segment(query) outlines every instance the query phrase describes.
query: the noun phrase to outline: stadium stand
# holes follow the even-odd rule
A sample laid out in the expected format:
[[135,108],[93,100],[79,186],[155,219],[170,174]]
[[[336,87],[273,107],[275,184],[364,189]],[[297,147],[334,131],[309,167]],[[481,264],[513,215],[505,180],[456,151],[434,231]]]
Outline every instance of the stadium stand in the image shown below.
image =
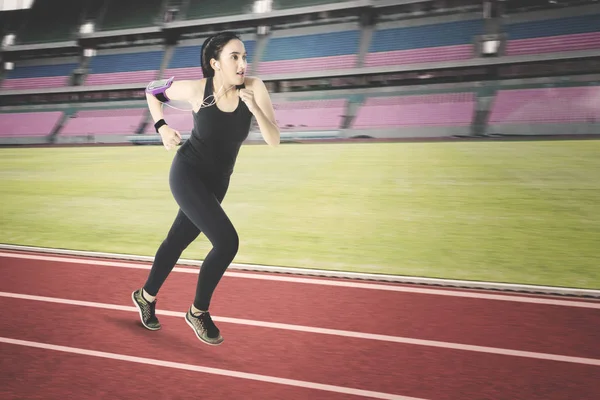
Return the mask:
[[359,110],[353,123],[352,128],[389,128],[419,126],[468,126],[472,123],[475,101],[474,93],[469,92],[465,93],[444,93],[438,94],[376,97],[369,97]]
[[513,135],[587,135],[591,133],[600,133],[600,82],[589,82],[591,83],[567,87],[546,87],[528,88],[512,87],[499,90],[490,111],[487,129],[489,134]]
[[99,135],[125,135],[135,133],[142,122],[146,111],[144,108],[126,108],[116,109],[85,110],[79,110],[66,121],[60,133],[61,136],[76,136]]
[[327,33],[312,33],[307,29],[297,31],[288,30],[278,34],[273,34],[269,40],[257,71],[260,74],[276,74],[350,68],[356,67],[359,46],[360,31],[357,26],[339,25],[327,26]]
[[508,37],[506,55],[511,56],[515,55],[556,53],[580,50],[600,49],[600,13],[595,14],[533,21],[508,23],[504,28]]
[[473,45],[475,36],[483,33],[483,19],[479,19],[436,23],[431,23],[420,25],[403,27],[404,23],[400,22],[387,23],[379,25],[374,33],[364,65],[368,67],[411,64],[469,59],[474,57]]
[[72,57],[70,58],[55,58],[42,61],[30,61],[16,62],[13,70],[9,71],[4,79],[0,84],[0,89],[7,90],[32,89],[38,89],[55,88],[69,86],[71,72],[80,64],[76,58]]
[[[273,94],[276,117],[282,131],[297,137],[318,137],[320,132],[327,132],[328,137],[420,137],[468,135],[476,124],[487,126],[481,130],[498,134],[562,134],[569,131],[588,133],[600,131],[600,78],[590,77],[589,82],[548,77],[534,82],[502,80],[488,84],[486,94],[479,84],[447,85],[426,83],[416,90],[399,87],[364,88],[338,94],[336,90],[286,94],[285,84],[281,84],[282,93]],[[301,73],[338,70],[352,74],[355,68],[407,66],[419,70],[432,63],[445,66],[457,61],[478,59],[477,38],[489,31],[490,25],[477,13],[458,13],[432,16],[424,14],[385,19],[366,26],[355,19],[330,21],[293,27],[277,26],[263,36],[246,31],[242,36],[248,53],[248,74],[294,80]],[[199,52],[205,37],[192,35],[175,42],[101,49],[91,58],[46,56],[39,59],[16,60],[13,70],[5,71],[0,82],[0,91],[37,90],[41,92],[70,86],[73,72],[80,69],[84,72],[82,89],[124,84],[141,88],[153,79],[174,76],[178,79],[197,79],[202,77]],[[183,6],[177,19],[188,20],[252,13],[253,1],[192,2],[171,0],[131,1],[125,5],[115,0],[81,2],[74,0],[57,0],[66,11],[59,16],[60,26],[50,29],[44,14],[49,7],[47,2],[38,2],[29,12],[0,13],[1,32],[17,31],[17,43],[37,43],[77,39],[78,24],[92,18],[100,30],[107,31],[160,25],[163,11],[174,3]],[[41,110],[28,106],[0,109],[3,126],[0,138],[33,138],[123,142],[128,135],[155,136],[144,99],[130,102],[124,107],[112,102],[75,104],[70,112]],[[600,50],[600,12],[591,12],[589,7],[512,14],[499,19],[497,30],[506,37],[506,46],[498,56],[549,56],[584,50]],[[189,134],[193,126],[191,112],[164,107],[165,116],[177,130]],[[274,1],[273,10],[332,3],[327,0]]]
[[323,100],[277,101],[273,102],[278,124],[282,130],[336,130],[341,128],[346,111],[347,99],[325,99]]
[[600,86],[577,86],[572,87],[537,88],[525,89],[501,90],[497,93],[489,120],[490,124],[519,124],[523,123],[532,124],[581,123],[600,122]]
[[43,137],[49,135],[62,117],[63,113],[58,111],[50,111],[46,112],[26,112],[4,113],[0,113],[0,137],[6,138],[21,137]]
[[164,51],[159,47],[154,47],[150,48],[141,48],[121,50],[117,51],[113,50],[102,50],[98,51],[98,55],[92,58],[89,65],[89,73],[85,80],[85,86],[102,85],[111,85],[129,83],[138,83],[143,86],[158,76],[164,54]]

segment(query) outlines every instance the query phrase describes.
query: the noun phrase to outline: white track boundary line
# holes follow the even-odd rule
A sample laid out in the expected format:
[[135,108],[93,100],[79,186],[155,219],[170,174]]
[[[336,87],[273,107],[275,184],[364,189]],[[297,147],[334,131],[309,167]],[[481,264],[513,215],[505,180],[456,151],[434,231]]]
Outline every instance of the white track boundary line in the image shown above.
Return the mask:
[[[444,279],[382,274],[373,274],[302,268],[272,266],[252,264],[232,263],[229,268],[233,269],[258,272],[263,272],[348,279],[411,284],[441,286],[471,289],[496,290],[571,296],[596,297],[600,298],[600,290],[520,284]],[[95,258],[104,258],[145,262],[152,262],[154,257],[135,255],[98,252],[48,248],[7,244],[0,244],[0,249],[9,250],[37,252]],[[179,259],[178,265],[202,266],[202,260]]]
[[415,398],[385,393],[317,383],[242,372],[182,363],[119,354],[51,344],[16,339],[4,337],[0,337],[0,342],[9,344],[63,352],[82,355],[116,360],[176,369],[250,380],[311,389],[379,399],[392,400],[426,400]]
[[[494,354],[563,362],[600,366],[600,359],[594,359],[525,351],[455,343],[376,334],[349,331],[270,322],[224,317],[213,316],[214,320],[218,322],[269,328],[346,337],[406,344],[474,352]],[[127,306],[83,301],[5,292],[0,292],[0,297],[3,297],[52,303],[125,311],[136,313],[139,311],[133,306]],[[185,313],[165,310],[157,310],[155,314],[180,318],[184,318]]]
[[[225,272],[225,276],[239,278],[321,285],[330,286],[365,289],[434,295],[490,300],[507,301],[535,304],[596,309],[600,309],[600,302],[594,302],[578,300],[569,300],[531,297],[515,295],[472,292],[453,290],[400,286],[362,282],[342,281],[314,278],[306,278],[234,272]],[[54,256],[35,255],[14,253],[0,253],[0,259],[3,257],[77,264],[149,270],[152,266],[139,264],[113,261],[82,259]],[[198,268],[175,267],[172,272],[198,274]]]

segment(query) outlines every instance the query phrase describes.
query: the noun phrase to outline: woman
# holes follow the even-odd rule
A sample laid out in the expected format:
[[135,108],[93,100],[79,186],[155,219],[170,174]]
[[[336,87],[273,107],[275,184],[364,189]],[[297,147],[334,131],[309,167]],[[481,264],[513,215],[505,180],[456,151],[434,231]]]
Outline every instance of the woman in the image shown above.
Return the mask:
[[149,330],[159,330],[161,326],[155,314],[156,295],[183,251],[203,232],[213,246],[205,258],[199,272],[195,298],[185,316],[186,321],[200,340],[207,344],[218,345],[223,342],[223,338],[211,318],[209,308],[212,295],[223,274],[238,252],[239,240],[236,230],[220,205],[227,191],[240,146],[248,136],[252,117],[256,119],[264,140],[271,146],[277,146],[281,140],[269,94],[263,82],[258,78],[245,77],[246,63],[246,54],[244,45],[238,35],[230,32],[223,32],[208,38],[203,44],[201,52],[201,65],[204,78],[199,80],[181,80],[156,81],[149,84],[146,95],[149,109],[164,146],[169,150],[180,143],[182,136],[163,119],[162,102],[176,101],[189,103],[193,110],[194,127],[190,139],[176,152],[171,166],[169,180],[171,192],[180,208],[166,237],[158,249],[145,285],[132,293],[132,299],[138,309],[143,325]]

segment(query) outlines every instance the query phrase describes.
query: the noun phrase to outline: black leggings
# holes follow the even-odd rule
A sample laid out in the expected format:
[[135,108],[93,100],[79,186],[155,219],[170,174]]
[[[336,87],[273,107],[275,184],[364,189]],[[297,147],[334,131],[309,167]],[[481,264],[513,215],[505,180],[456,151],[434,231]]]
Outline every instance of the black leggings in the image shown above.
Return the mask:
[[185,162],[181,155],[175,154],[170,171],[169,180],[171,192],[180,208],[167,236],[157,250],[153,264],[144,288],[150,295],[155,296],[185,249],[203,232],[213,246],[205,258],[200,269],[197,284],[195,298],[193,303],[195,307],[201,310],[208,310],[213,293],[225,271],[237,253],[239,245],[238,235],[234,227],[222,208],[221,203],[227,191],[229,183],[229,178],[218,181],[202,177],[197,169]]

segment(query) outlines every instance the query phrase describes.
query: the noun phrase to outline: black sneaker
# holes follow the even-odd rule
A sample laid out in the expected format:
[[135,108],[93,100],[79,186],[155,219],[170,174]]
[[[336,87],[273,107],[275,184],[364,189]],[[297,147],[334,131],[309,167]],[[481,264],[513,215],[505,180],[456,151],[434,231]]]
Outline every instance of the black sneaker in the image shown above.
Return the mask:
[[140,318],[142,323],[147,329],[152,330],[158,330],[162,327],[155,314],[156,303],[156,299],[152,303],[148,301],[143,297],[142,293],[142,289],[138,289],[132,293],[132,299],[135,305],[138,309]]
[[203,312],[198,316],[192,315],[191,306],[185,316],[186,323],[193,329],[197,337],[203,342],[210,345],[220,345],[224,340],[219,330],[214,323],[208,311]]

